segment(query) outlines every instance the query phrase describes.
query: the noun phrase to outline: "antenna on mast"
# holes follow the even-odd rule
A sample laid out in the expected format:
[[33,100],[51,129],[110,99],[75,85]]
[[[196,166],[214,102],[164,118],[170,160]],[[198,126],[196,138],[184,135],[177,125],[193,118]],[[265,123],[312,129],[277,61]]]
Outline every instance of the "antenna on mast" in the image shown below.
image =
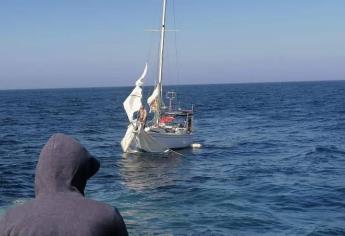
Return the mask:
[[168,91],[167,94],[167,98],[169,101],[169,112],[172,112],[173,108],[172,110],[172,100],[176,99],[176,92],[172,91]]

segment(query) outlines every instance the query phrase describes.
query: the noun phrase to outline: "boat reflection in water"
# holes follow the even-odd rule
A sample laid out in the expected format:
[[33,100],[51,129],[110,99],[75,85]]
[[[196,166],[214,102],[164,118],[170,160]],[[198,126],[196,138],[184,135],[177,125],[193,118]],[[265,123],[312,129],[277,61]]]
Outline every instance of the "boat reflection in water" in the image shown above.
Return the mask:
[[129,153],[123,153],[123,158],[119,161],[120,173],[124,184],[128,189],[137,191],[150,190],[167,186],[174,185],[176,180],[178,178],[180,170],[179,167],[182,161],[181,156],[175,153],[158,154],[146,153],[137,153],[133,154]]

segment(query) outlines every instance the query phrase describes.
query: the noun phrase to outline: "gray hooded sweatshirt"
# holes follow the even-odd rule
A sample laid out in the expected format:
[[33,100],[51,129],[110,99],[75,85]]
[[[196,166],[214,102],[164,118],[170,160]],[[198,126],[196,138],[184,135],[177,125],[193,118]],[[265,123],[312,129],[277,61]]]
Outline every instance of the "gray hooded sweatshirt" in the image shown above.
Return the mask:
[[42,149],[36,169],[35,180],[35,199],[22,205],[9,210],[0,221],[0,236],[94,236],[127,235],[126,226],[119,212],[114,208],[108,205],[84,198],[84,191],[87,180],[97,172],[99,168],[99,162],[89,154],[87,150],[72,138],[63,134],[55,134],[48,141],[46,145]]

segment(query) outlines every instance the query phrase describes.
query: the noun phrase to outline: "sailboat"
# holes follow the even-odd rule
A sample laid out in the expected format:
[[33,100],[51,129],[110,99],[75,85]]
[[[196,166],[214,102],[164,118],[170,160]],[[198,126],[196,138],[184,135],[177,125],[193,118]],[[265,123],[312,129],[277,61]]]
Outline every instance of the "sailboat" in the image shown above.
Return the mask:
[[143,97],[142,92],[142,87],[149,67],[146,63],[144,71],[140,77],[135,83],[135,87],[126,99],[123,104],[129,120],[129,124],[126,133],[121,142],[122,152],[134,152],[138,151],[159,153],[168,151],[172,149],[179,149],[191,146],[193,139],[193,125],[194,109],[175,109],[173,106],[173,101],[176,97],[176,92],[171,91],[166,94],[169,101],[169,106],[166,106],[163,98],[163,85],[164,71],[163,73],[166,24],[166,18],[167,0],[163,0],[162,21],[160,32],[160,43],[159,58],[158,79],[152,93],[147,99],[147,103],[150,109],[150,113],[154,113],[152,121],[146,122],[146,111],[142,102]]

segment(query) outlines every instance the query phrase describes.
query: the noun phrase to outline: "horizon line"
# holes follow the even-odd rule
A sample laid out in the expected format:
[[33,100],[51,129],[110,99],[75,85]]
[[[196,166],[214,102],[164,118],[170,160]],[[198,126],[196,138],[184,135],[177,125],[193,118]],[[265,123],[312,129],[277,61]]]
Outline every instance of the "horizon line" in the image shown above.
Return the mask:
[[[194,86],[221,85],[242,84],[269,84],[274,83],[272,84],[279,83],[306,83],[311,82],[309,83],[318,82],[344,82],[345,80],[345,79],[336,79],[332,80],[304,80],[296,81],[292,80],[282,81],[266,81],[244,82],[239,82],[217,83],[201,83],[199,84],[195,83],[185,84],[168,84],[164,86]],[[36,90],[52,90],[73,89],[89,89],[120,88],[124,88],[133,87],[136,85],[132,85],[110,86],[96,86],[74,87],[57,87],[35,88],[16,88],[0,89],[0,91],[9,91]],[[142,87],[151,87],[155,85],[153,85],[145,85]]]

